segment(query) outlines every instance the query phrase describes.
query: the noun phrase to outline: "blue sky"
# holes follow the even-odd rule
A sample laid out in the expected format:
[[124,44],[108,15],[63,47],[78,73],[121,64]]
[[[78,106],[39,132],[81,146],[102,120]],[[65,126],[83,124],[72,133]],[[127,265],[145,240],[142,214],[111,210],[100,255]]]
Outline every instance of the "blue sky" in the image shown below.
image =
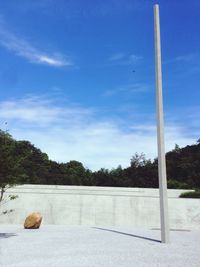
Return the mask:
[[20,0],[18,1],[0,1],[0,10],[0,129],[7,130],[18,140],[25,139],[30,141],[49,155],[50,159],[60,162],[66,162],[70,160],[79,160],[87,167],[94,170],[102,167],[109,168],[116,167],[120,164],[124,167],[128,166],[132,155],[136,152],[144,152],[148,158],[156,158],[156,131],[154,49],[153,20],[153,4],[160,4],[162,50],[163,68],[163,91],[164,97],[166,150],[172,149],[176,143],[182,146],[194,143],[200,136],[200,87],[200,4],[198,0],[184,1],[113,0],[94,1],[88,0],[38,0],[32,1]]

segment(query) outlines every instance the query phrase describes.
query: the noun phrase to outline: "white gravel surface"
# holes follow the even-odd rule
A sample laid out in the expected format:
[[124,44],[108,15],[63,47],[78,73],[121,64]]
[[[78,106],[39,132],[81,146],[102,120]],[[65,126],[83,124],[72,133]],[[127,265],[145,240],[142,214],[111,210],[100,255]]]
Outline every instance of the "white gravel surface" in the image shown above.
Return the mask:
[[42,225],[40,229],[36,230],[26,230],[18,225],[0,225],[0,267],[8,266],[33,267],[39,266],[42,267],[63,267],[109,267],[156,266],[193,266],[200,267],[200,231],[171,231],[171,243],[166,245],[159,242],[160,231],[156,230],[147,230],[124,228],[94,227]]

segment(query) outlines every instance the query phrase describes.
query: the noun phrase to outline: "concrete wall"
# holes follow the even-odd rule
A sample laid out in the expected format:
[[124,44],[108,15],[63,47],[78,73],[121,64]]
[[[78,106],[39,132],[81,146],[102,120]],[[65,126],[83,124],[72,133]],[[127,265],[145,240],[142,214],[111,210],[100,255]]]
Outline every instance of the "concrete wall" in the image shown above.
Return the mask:
[[[159,205],[159,193],[157,189],[129,188],[94,187],[72,186],[59,186],[37,185],[26,185],[13,188],[6,194],[17,194],[19,198],[9,202],[5,205],[0,210],[14,208],[14,212],[9,214],[0,216],[0,223],[23,224],[24,220],[28,214],[34,211],[39,211],[43,216],[43,224],[85,225],[100,226],[128,226],[135,227],[160,228]],[[179,194],[186,190],[168,190],[170,219],[170,227],[173,229],[200,229],[200,199],[180,199]]]

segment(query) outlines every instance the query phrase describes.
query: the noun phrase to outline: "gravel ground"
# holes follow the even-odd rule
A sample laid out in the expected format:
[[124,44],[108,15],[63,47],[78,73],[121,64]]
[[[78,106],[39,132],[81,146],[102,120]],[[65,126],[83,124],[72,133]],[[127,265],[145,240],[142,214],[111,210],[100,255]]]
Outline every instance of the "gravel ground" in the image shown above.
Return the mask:
[[171,244],[163,244],[159,242],[160,235],[160,231],[156,230],[147,230],[124,228],[94,227],[42,225],[40,229],[36,230],[26,230],[18,225],[0,225],[0,267],[8,266],[33,267],[39,266],[44,267],[63,267],[106,267],[163,266],[190,266],[200,267],[200,231],[171,231]]

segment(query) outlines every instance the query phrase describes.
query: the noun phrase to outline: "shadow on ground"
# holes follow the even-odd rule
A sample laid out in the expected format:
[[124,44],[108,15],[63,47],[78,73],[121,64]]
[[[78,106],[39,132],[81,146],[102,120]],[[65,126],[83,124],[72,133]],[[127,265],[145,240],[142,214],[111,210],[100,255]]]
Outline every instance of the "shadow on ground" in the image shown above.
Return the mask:
[[91,227],[98,230],[100,230],[107,231],[115,233],[124,235],[133,237],[146,240],[156,242],[161,243],[161,241],[156,239],[154,239],[147,237],[136,235],[128,233],[118,231],[110,229],[95,227]]
[[14,236],[18,236],[16,234],[12,233],[0,233],[0,239],[5,238],[13,237]]

